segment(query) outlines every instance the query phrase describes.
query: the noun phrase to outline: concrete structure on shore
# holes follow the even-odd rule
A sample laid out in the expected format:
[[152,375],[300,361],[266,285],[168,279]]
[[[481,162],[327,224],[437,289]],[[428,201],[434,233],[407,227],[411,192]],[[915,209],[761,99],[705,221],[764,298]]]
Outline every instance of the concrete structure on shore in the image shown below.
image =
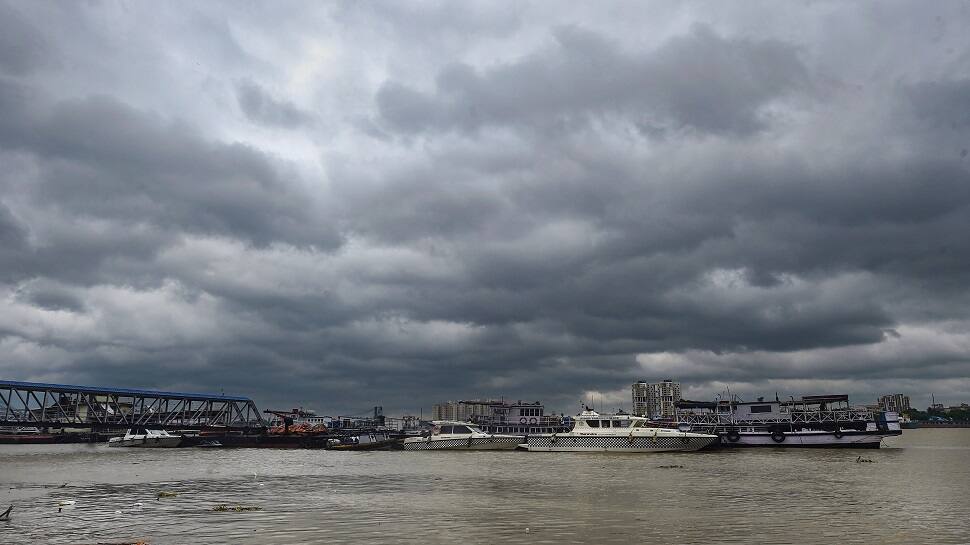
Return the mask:
[[638,381],[632,385],[633,415],[651,418],[674,418],[676,409],[674,404],[681,399],[681,386],[679,382],[675,382],[670,379],[666,379],[659,383],[648,383],[644,381]]
[[474,415],[483,415],[491,413],[491,404],[500,402],[492,400],[462,400],[458,401],[449,401],[433,405],[432,410],[432,420],[469,421]]

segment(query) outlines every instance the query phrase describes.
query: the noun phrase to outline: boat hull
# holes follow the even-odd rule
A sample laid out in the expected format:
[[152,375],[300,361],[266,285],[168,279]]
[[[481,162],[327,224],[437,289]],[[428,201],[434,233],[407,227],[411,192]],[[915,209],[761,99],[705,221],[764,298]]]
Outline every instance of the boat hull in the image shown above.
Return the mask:
[[0,434],[0,444],[44,444],[55,443],[56,439],[53,435],[43,434]]
[[364,443],[350,444],[342,444],[330,445],[326,447],[328,450],[347,451],[385,450],[391,449],[400,443],[400,440],[396,439],[388,439],[384,440]]
[[709,435],[691,434],[684,436],[667,436],[663,437],[643,436],[631,437],[627,435],[577,436],[564,434],[555,436],[545,435],[529,436],[523,448],[531,452],[617,452],[640,453],[688,451],[697,451],[717,444],[718,440],[717,436]]
[[899,432],[874,433],[870,432],[842,432],[838,434],[822,431],[800,431],[773,435],[768,432],[742,432],[733,437],[726,434],[720,434],[721,444],[726,447],[736,448],[753,447],[810,448],[879,448],[884,438],[900,435]]
[[176,436],[174,437],[149,437],[133,439],[129,439],[109,440],[108,447],[148,448],[172,448],[179,447],[182,441],[181,437]]
[[523,436],[495,436],[493,437],[465,438],[433,439],[407,440],[400,445],[403,450],[513,450],[523,441]]

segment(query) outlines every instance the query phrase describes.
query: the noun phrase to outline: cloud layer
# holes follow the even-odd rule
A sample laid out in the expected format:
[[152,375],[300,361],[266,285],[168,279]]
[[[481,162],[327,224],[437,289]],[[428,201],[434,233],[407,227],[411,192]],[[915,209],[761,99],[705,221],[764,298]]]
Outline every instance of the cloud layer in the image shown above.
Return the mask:
[[380,9],[365,4],[275,9],[224,4],[152,6],[71,5],[0,3],[0,376],[23,380],[240,392],[267,406],[311,406],[328,413],[361,413],[380,403],[390,412],[416,412],[439,400],[501,395],[540,400],[567,412],[592,391],[629,406],[626,388],[637,379],[679,378],[694,397],[710,397],[728,387],[747,395],[849,393],[863,401],[900,390],[924,404],[932,393],[952,403],[970,398],[967,315],[970,241],[970,40],[963,32],[970,15],[960,3],[851,5],[654,4],[653,9],[568,7],[551,14],[539,4],[435,3]]

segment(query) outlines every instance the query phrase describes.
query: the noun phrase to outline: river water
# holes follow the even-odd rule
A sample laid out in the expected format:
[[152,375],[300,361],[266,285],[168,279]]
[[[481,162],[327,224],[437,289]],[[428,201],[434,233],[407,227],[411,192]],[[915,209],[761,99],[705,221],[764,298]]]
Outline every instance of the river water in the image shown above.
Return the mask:
[[[338,543],[572,543],[970,543],[970,429],[908,430],[879,450],[764,449],[633,455],[503,452],[340,452],[314,450],[122,449],[82,445],[0,446],[0,511],[13,504],[12,521],[0,523],[0,544],[145,542],[155,545],[217,543],[250,544]],[[215,511],[219,505],[259,508],[251,511]],[[159,498],[159,492],[178,494]],[[874,463],[857,462],[859,456]]]

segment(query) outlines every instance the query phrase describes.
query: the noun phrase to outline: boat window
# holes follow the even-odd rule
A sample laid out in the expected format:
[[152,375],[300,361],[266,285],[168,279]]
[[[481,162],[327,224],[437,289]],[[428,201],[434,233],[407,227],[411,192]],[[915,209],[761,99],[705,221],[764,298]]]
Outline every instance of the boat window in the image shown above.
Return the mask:
[[452,433],[452,426],[441,426],[440,428],[440,432],[438,433],[444,434],[448,434]]
[[468,428],[469,427],[463,426],[454,426],[452,434],[453,433],[460,434],[466,433],[470,433],[473,431]]
[[771,412],[771,405],[753,405],[749,407],[751,413],[766,413]]
[[630,426],[630,421],[628,420],[617,420],[612,422],[614,427],[618,427],[625,428]]
[[594,427],[598,428],[599,426],[599,421],[597,420],[589,420],[587,421],[586,421],[588,426],[590,427]]

